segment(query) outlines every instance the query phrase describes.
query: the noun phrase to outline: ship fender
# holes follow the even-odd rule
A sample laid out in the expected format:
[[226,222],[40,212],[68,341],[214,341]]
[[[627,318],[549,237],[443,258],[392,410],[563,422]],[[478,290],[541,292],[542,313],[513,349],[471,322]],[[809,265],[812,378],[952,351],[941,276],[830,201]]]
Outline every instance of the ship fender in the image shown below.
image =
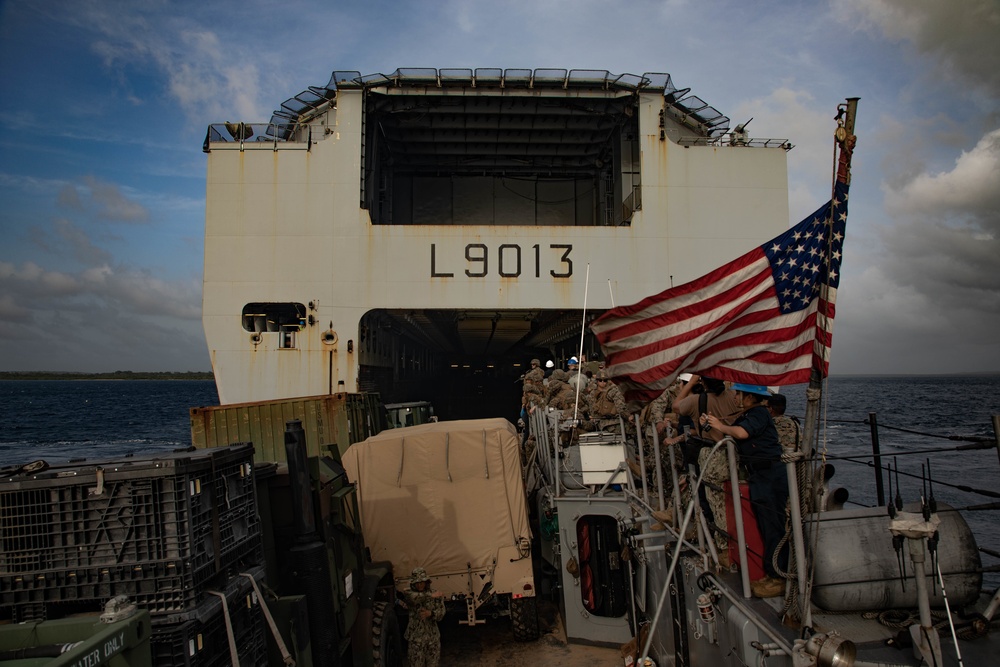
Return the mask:
[[[884,507],[822,512],[805,517],[806,531],[815,530],[818,516],[819,530],[814,556],[815,574],[812,602],[823,609],[833,611],[856,611],[897,608],[915,608],[917,604],[916,585],[913,578],[914,565],[909,556],[909,549],[904,547],[902,555],[905,559],[906,577],[904,586],[889,527],[890,520]],[[977,600],[982,584],[981,561],[973,534],[960,512],[941,502],[937,511],[940,519],[937,557],[944,580],[948,601],[953,608],[969,605]],[[931,607],[944,607],[944,598],[930,556],[925,561],[925,572],[928,578]],[[905,507],[906,511],[919,512],[919,505]]]

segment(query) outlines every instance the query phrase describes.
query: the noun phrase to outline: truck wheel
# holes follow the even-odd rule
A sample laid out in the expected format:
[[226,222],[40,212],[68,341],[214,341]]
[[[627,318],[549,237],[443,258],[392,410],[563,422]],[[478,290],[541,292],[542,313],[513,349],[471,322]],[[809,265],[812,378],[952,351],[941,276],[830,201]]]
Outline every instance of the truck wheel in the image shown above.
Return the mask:
[[512,624],[514,638],[518,641],[536,641],[539,637],[539,629],[537,605],[537,598],[533,596],[514,599],[510,601],[510,616]]
[[402,667],[402,653],[398,620],[392,606],[384,602],[376,602],[373,606],[372,637],[372,645],[373,663],[375,667]]

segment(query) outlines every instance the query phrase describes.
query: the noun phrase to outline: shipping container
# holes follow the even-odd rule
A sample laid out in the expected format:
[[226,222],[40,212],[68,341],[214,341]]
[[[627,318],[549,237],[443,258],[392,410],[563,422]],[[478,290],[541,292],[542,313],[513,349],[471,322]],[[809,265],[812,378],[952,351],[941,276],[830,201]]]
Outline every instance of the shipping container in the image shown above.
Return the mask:
[[255,446],[255,461],[285,461],[284,434],[287,421],[299,420],[305,432],[309,456],[329,455],[334,449],[338,460],[351,444],[361,441],[384,430],[387,426],[385,409],[378,393],[339,393],[334,394],[217,406],[192,408],[190,412],[192,443],[197,449],[225,446],[235,442],[252,442]]

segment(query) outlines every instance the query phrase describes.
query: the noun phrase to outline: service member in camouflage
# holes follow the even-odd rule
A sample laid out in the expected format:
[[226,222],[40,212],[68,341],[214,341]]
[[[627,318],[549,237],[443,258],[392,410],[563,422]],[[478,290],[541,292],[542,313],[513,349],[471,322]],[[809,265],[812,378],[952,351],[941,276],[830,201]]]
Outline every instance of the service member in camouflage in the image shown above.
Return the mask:
[[544,375],[538,359],[531,359],[531,369],[523,377],[522,406],[521,412],[523,421],[521,447],[522,464],[526,464],[531,458],[535,444],[535,437],[531,430],[531,417],[534,412],[545,407],[544,388]]
[[[667,416],[673,412],[673,403],[682,388],[693,376],[689,373],[681,373],[676,380],[655,399],[649,404],[648,415],[648,423],[653,424],[662,439],[668,422]],[[675,422],[677,419],[669,420]]]
[[791,416],[785,415],[787,400],[785,396],[776,392],[767,398],[767,405],[777,430],[782,448],[792,451],[797,451],[801,444],[801,433],[797,419]]
[[409,590],[400,594],[409,613],[409,618],[405,636],[408,643],[408,658],[410,667],[439,667],[441,646],[439,629],[437,623],[443,619],[445,610],[442,593],[430,590],[430,578],[423,567],[417,567],[412,570]]
[[576,391],[567,383],[568,377],[567,373],[558,368],[550,377],[548,385],[546,388],[546,397],[548,406],[557,410],[563,411],[563,419],[572,418],[576,398]]
[[588,401],[586,408],[594,429],[618,432],[618,418],[621,417],[627,421],[629,416],[625,399],[619,388],[610,381],[606,370],[600,370],[595,377],[595,388],[587,395]]

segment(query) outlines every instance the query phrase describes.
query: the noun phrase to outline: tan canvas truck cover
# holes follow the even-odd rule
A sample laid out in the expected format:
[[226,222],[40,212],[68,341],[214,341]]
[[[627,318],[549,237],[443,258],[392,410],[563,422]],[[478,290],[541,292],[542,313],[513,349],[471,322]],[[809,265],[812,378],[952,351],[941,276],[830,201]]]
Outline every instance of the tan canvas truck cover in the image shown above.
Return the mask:
[[[477,596],[486,583],[492,583],[495,593],[510,592],[521,580],[531,582],[530,533],[516,429],[506,419],[497,418],[433,423],[388,430],[351,446],[342,459],[349,478],[357,484],[363,534],[374,560],[391,560],[398,578],[406,578],[414,567],[423,566],[434,580],[433,587],[447,595],[471,592]],[[490,579],[502,577],[494,569],[511,568],[514,562],[518,573],[505,591]]]

